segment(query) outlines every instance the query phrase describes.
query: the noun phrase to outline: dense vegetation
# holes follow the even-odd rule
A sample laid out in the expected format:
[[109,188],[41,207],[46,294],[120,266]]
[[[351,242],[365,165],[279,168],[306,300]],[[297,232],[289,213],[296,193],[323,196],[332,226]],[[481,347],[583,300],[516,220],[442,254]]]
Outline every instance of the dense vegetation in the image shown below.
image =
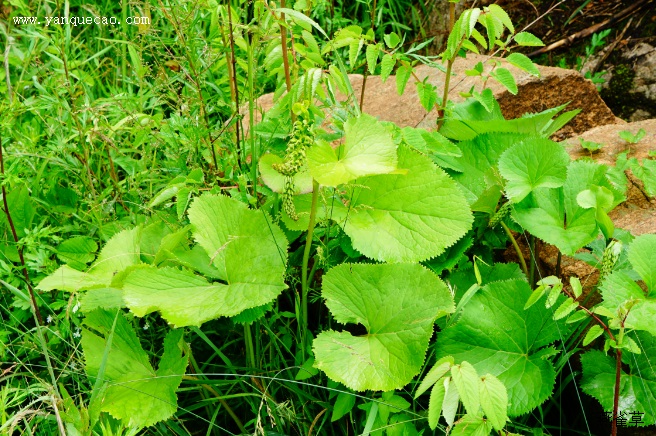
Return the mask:
[[[515,27],[504,9],[494,4],[453,14],[448,40],[439,56],[429,56],[422,30],[427,10],[410,2],[299,0],[290,4],[254,0],[219,2],[11,2],[1,23],[5,61],[1,72],[0,167],[2,187],[0,258],[0,432],[43,435],[224,434],[290,435],[549,434],[565,429],[571,434],[615,431],[621,420],[643,426],[655,424],[656,352],[656,235],[635,236],[615,226],[607,214],[626,199],[626,168],[641,176],[656,170],[625,156],[613,168],[587,160],[572,161],[561,144],[548,139],[579,112],[560,107],[506,121],[487,83],[495,80],[513,94],[518,88],[508,64],[538,76],[538,67],[517,49],[543,46],[538,37]],[[440,119],[433,130],[398,126],[362,112],[348,75],[353,72],[395,81],[399,94],[414,86],[425,112],[436,111]],[[601,270],[596,286],[541,274],[535,258],[538,239]],[[470,52],[495,55],[466,73],[482,79],[461,104],[448,101],[448,79],[454,63]],[[416,74],[420,63],[441,69],[448,78],[443,90]],[[261,115],[256,99],[266,91],[274,92],[274,105]],[[117,24],[79,24],[94,17],[116,17]],[[505,263],[501,254],[510,246],[520,263]],[[13,18],[35,16],[43,23],[19,23]]]

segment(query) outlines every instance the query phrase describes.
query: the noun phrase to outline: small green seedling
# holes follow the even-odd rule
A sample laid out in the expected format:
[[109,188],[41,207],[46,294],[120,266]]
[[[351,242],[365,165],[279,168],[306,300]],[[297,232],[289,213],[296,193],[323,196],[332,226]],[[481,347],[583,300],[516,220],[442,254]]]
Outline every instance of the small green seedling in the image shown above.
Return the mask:
[[640,129],[635,135],[630,132],[631,131],[626,130],[620,131],[619,134],[620,138],[621,138],[627,142],[632,144],[636,144],[637,143],[646,135],[646,131],[644,129]]
[[591,153],[597,152],[599,150],[603,147],[603,144],[592,141],[587,141],[582,138],[579,138],[580,143],[581,147]]

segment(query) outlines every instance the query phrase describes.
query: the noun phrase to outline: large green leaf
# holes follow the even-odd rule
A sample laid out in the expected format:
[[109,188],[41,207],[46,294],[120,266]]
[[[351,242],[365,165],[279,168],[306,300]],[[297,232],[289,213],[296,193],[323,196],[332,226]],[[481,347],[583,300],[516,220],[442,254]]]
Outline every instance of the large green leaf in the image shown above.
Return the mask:
[[600,289],[602,293],[603,299],[602,305],[613,312],[617,311],[624,303],[630,300],[643,300],[645,296],[644,292],[636,282],[625,271],[619,270],[605,277],[601,284]]
[[438,337],[436,350],[437,358],[452,355],[457,362],[467,361],[472,364],[479,374],[489,373],[497,377],[508,389],[509,408],[507,413],[511,416],[517,416],[532,410],[548,398],[551,393],[555,380],[555,371],[550,361],[544,358],[552,348],[543,348],[561,337],[558,329],[565,335],[564,324],[556,325],[552,318],[552,313],[540,305],[535,305],[527,310],[522,309],[532,291],[527,282],[520,280],[510,280],[490,283],[479,290],[466,305],[458,323],[445,329]]
[[462,157],[457,160],[463,171],[458,173],[454,173],[453,178],[465,188],[465,194],[470,204],[475,203],[490,186],[491,182],[501,184],[502,182],[498,174],[498,163],[501,155],[509,148],[526,138],[527,134],[507,133],[485,133],[477,136],[471,140],[459,142],[458,146],[462,152]]
[[545,241],[558,247],[563,253],[571,256],[579,249],[596,238],[599,229],[597,225],[595,210],[581,207],[577,202],[577,198],[580,193],[594,185],[604,187],[613,192],[615,200],[613,206],[622,201],[622,194],[612,187],[606,177],[607,167],[592,162],[574,161],[569,164],[565,184],[560,188],[553,189],[545,188],[536,189],[532,194],[514,206],[513,216],[519,224],[534,235]]
[[646,234],[635,238],[629,246],[629,260],[633,268],[647,285],[647,293],[624,271],[615,271],[602,281],[601,289],[603,298],[603,306],[614,312],[627,302],[631,302],[630,310],[626,319],[627,327],[647,331],[653,335],[656,335],[656,282],[656,235]]
[[460,436],[489,436],[490,432],[494,430],[490,420],[476,415],[467,414],[456,422],[454,427],[450,434]]
[[224,283],[211,283],[189,271],[166,268],[145,267],[132,270],[123,281],[124,299],[126,304],[136,315],[141,316],[154,311],[160,311],[165,319],[176,326],[199,325],[206,321],[223,316],[234,316],[245,310],[263,305],[272,301],[287,287],[284,281],[288,243],[279,227],[262,211],[249,210],[244,204],[225,196],[207,194],[197,198],[190,208],[189,215],[195,238],[206,251],[217,270],[217,274]]
[[[284,192],[285,180],[285,176],[277,171],[273,167],[274,164],[280,164],[284,162],[282,158],[274,154],[268,153],[260,157],[258,164],[261,177],[265,184],[275,192],[280,193]],[[293,177],[294,181],[295,194],[300,194],[307,193],[312,191],[312,177],[304,164],[300,171]]]
[[507,196],[515,202],[523,200],[529,193],[537,188],[557,188],[565,184],[567,165],[571,159],[565,150],[560,144],[545,138],[533,137],[513,146],[505,151],[499,160],[499,169],[503,177],[507,180],[506,189]]
[[[182,330],[169,331],[164,341],[164,351],[157,370],[154,370],[133,329],[122,313],[116,311],[96,310],[87,315],[85,323],[90,329],[82,329],[82,345],[84,352],[87,372],[93,384],[104,366],[104,382],[108,383],[102,403],[101,409],[128,425],[141,428],[169,418],[177,409],[177,398],[175,393],[181,381],[187,365],[187,357],[183,357],[181,352]],[[111,345],[106,360],[104,360],[105,349],[111,336]],[[115,330],[111,333],[115,317],[117,316]]]
[[434,274],[424,267],[416,264],[343,264],[330,270],[323,279],[322,293],[328,307],[337,321],[343,324],[360,323],[367,329],[367,335],[355,336],[348,332],[324,331],[314,340],[315,366],[325,372],[330,378],[358,391],[370,389],[386,391],[404,387],[420,371],[433,330],[433,323],[438,316],[453,312],[455,308],[450,294],[445,284]]
[[250,210],[245,204],[226,196],[206,194],[194,200],[188,212],[194,238],[206,251],[213,263],[222,274],[221,278],[229,282],[242,280],[254,283],[276,283],[282,285],[286,264],[288,243],[282,231],[263,210]]
[[57,257],[62,261],[76,269],[80,270],[85,268],[86,264],[94,260],[96,251],[98,247],[95,241],[91,238],[87,236],[78,236],[66,240],[57,246]]
[[[22,183],[20,186],[13,189],[7,189],[7,204],[11,214],[12,221],[18,237],[21,238],[25,236],[27,231],[32,228],[32,223],[35,216],[35,211],[34,202],[30,196],[28,187]],[[7,233],[9,230],[8,221],[4,209],[0,215],[0,229],[6,229]]]
[[[220,283],[211,283],[187,270],[179,270],[172,268],[155,268],[150,266],[134,270],[125,278],[123,289],[124,293],[123,298],[126,305],[136,315],[142,317],[148,313],[160,311],[163,318],[176,327],[194,325],[198,326],[207,321],[223,316],[234,316],[245,310],[263,305],[275,299],[285,287],[280,277],[279,283],[253,282],[234,282],[228,285]],[[254,275],[253,280],[258,280]]]
[[[555,107],[536,114],[526,114],[520,118],[509,120],[504,119],[496,102],[492,113],[488,113],[481,104],[472,99],[458,104],[447,112],[447,118],[439,132],[450,139],[463,140],[469,140],[482,133],[495,132],[521,133],[544,137],[549,136],[553,129],[553,125],[557,121],[552,119],[556,114],[564,109],[566,105]],[[485,113],[480,112],[481,108]]]
[[308,164],[311,175],[322,185],[335,187],[353,180],[359,177],[377,174],[386,174],[396,170],[397,162],[396,145],[392,139],[390,132],[374,117],[363,113],[360,117],[350,119],[344,124],[345,135],[344,144],[334,149],[328,142],[321,141],[311,147],[307,151]]
[[650,295],[656,294],[656,234],[646,234],[637,237],[631,244],[629,248],[629,259],[634,269],[640,276],[648,287]]
[[[656,338],[648,333],[637,332],[632,336],[641,349],[641,354],[624,353],[623,360],[629,365],[624,365],[620,377],[619,411],[628,414],[632,412],[643,412],[641,426],[656,424],[656,367],[654,363],[656,359]],[[583,391],[597,399],[605,411],[612,411],[616,369],[616,362],[614,358],[598,350],[588,352],[581,357],[583,372],[583,378],[581,384]],[[629,373],[624,370],[628,367]]]
[[442,170],[434,165],[430,159],[404,147],[399,147],[399,166],[408,170],[407,174],[381,175],[358,179],[356,185],[351,188],[347,206],[336,200],[333,216],[351,238],[353,247],[364,255],[373,259],[390,262],[418,262],[439,255],[463,236],[470,229],[473,219],[465,198],[452,179]]
[[59,290],[73,292],[84,289],[109,286],[117,275],[131,266],[141,263],[140,256],[140,249],[141,227],[122,231],[111,238],[102,249],[100,254],[87,272],[81,272],[67,265],[63,265],[40,282],[37,288],[44,291]]

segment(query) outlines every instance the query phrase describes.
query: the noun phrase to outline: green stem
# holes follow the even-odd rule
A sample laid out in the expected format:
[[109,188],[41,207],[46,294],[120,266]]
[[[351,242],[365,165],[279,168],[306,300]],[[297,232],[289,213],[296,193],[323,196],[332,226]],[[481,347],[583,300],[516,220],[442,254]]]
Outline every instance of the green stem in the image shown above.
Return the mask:
[[309,274],[308,279],[308,288],[312,285],[315,273],[318,268],[320,262],[319,261],[318,256],[315,256],[313,265]]
[[529,283],[532,289],[535,285],[535,279],[536,261],[537,257],[535,252],[536,248],[536,238],[531,234],[529,238],[530,252],[529,278]]
[[[302,320],[301,324],[303,327],[302,336],[305,340],[305,333],[307,331],[308,323],[308,295],[309,291],[308,282],[308,265],[312,242],[315,223],[319,189],[319,183],[315,180],[313,180],[313,188],[311,206],[308,229],[302,263],[301,281],[302,291],[301,297],[302,305]],[[303,355],[305,355],[305,341],[303,343]]]
[[517,254],[523,271],[527,278],[529,276],[527,266],[524,258],[519,246],[516,240],[512,234],[510,230],[505,223],[501,221],[500,223],[502,227],[511,241],[512,244]]
[[439,122],[438,120],[437,130],[440,130],[444,122],[444,114],[448,97],[450,82],[452,68],[455,61],[455,59],[449,59],[447,65],[446,74],[441,106],[438,112]]
[[[451,74],[453,65],[464,40],[461,40],[458,46],[452,55],[453,56],[447,63],[446,75],[444,87],[442,100],[440,104],[440,108],[438,111],[438,115],[439,119],[437,128],[438,132],[444,123],[444,114],[447,104]],[[455,3],[449,3],[449,26],[448,30],[450,35],[452,31],[456,20],[455,15]]]
[[254,350],[252,334],[251,329],[249,324],[244,324],[244,335],[246,354],[248,364],[252,368],[256,368],[256,363],[254,354]]
[[[285,26],[285,14],[281,13],[280,17],[281,23],[280,22],[281,39],[283,59],[285,78],[286,88],[288,92],[291,90],[291,79],[289,61],[288,57],[287,34],[287,30]],[[281,0],[281,8],[285,8],[285,0]]]
[[[219,402],[230,416],[243,434],[247,434],[247,431],[239,418],[228,404],[221,393],[207,384],[201,384],[200,386],[215,396]],[[206,379],[196,361],[189,345],[185,343],[184,348],[190,358],[191,368],[192,375],[187,375],[183,376],[183,379],[193,381]],[[198,378],[194,375],[192,374],[198,374]],[[207,414],[211,417],[211,412]]]
[[[121,44],[121,85],[124,90],[126,90],[128,83],[126,82],[127,72],[127,44]],[[122,12],[121,25],[123,37],[127,39],[128,37],[127,19],[128,9],[128,3],[126,0],[122,0],[121,5]],[[131,93],[131,89],[129,92]]]
[[[250,43],[248,49],[248,74],[249,96],[249,126],[254,126],[255,97],[254,95],[254,78],[255,68],[253,60],[254,60],[254,46],[256,38],[253,35],[250,39]],[[258,204],[257,197],[257,173],[258,155],[255,148],[255,136],[251,130],[250,135],[251,163],[251,175],[253,187],[253,194],[256,204]]]
[[[240,105],[236,66],[236,57],[234,43],[234,38],[232,17],[231,0],[228,0],[227,5],[229,32],[228,38],[230,43],[231,63],[232,75],[234,91],[234,100],[237,117],[237,121],[235,125],[237,154],[237,162],[239,167],[241,167],[240,151],[243,152],[240,142],[241,141],[240,132],[241,121],[239,117]],[[215,166],[215,170],[218,170],[214,147],[211,140],[210,146],[211,144]],[[199,94],[201,102],[203,104],[202,94],[199,86]],[[204,105],[201,103],[201,109],[204,109]],[[207,114],[203,111],[206,118]]]

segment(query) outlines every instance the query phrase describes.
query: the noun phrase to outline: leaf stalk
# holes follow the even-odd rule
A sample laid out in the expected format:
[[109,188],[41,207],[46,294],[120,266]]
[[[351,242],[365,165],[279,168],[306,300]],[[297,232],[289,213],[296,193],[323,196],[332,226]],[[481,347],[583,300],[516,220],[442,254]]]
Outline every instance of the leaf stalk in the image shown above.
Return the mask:
[[304,340],[303,343],[303,355],[305,355],[305,336],[308,326],[308,295],[309,291],[308,280],[309,276],[308,271],[308,266],[315,224],[319,190],[319,183],[315,180],[313,180],[313,190],[312,195],[311,208],[305,247],[302,261],[301,284],[302,292],[301,296],[302,304],[302,318],[301,323],[303,327],[302,336]]

